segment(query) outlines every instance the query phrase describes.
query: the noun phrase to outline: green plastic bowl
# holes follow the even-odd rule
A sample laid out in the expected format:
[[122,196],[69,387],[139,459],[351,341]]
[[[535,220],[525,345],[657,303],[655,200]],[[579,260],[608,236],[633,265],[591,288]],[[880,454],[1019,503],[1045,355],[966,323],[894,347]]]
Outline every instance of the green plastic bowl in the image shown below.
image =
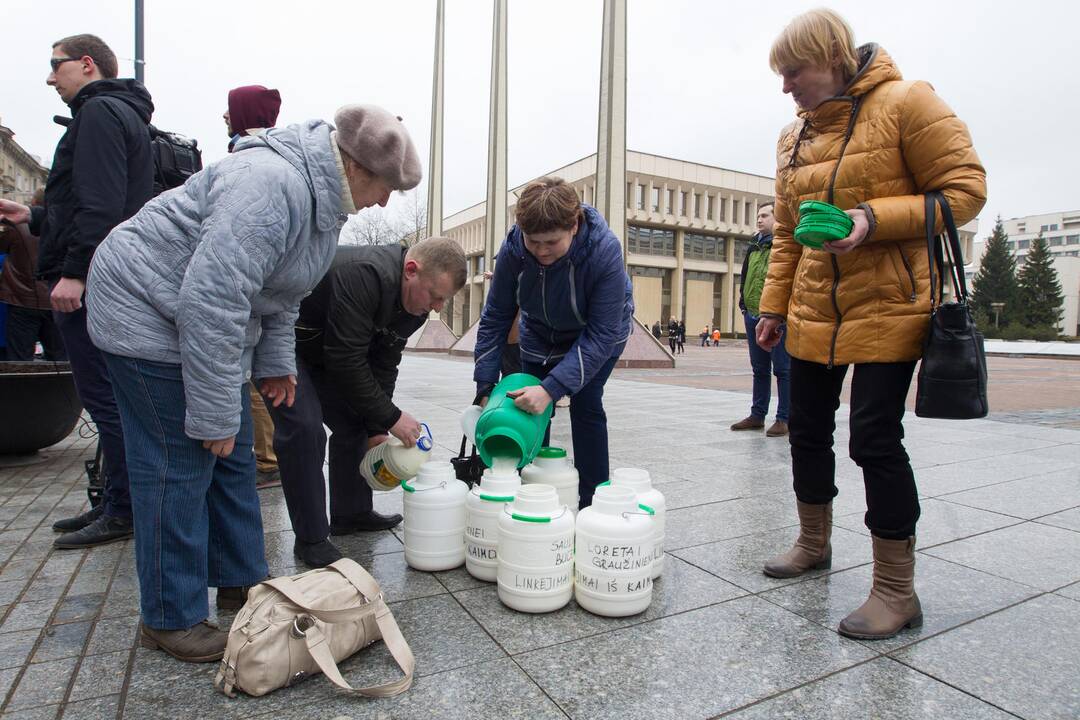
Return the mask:
[[801,203],[799,207],[800,218],[813,215],[815,220],[828,218],[840,221],[850,221],[850,216],[845,212],[839,208],[826,202],[820,201],[808,200]]
[[849,235],[851,230],[837,223],[827,222],[800,222],[794,233],[795,240],[805,246],[820,250],[824,243],[843,239]]

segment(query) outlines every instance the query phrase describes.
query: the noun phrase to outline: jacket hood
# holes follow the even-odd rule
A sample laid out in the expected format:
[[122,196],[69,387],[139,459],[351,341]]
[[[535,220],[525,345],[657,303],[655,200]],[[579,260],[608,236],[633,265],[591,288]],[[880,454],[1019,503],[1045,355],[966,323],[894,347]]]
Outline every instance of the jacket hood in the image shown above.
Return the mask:
[[[860,62],[858,71],[845,88],[836,96],[826,100],[816,108],[809,110],[800,110],[797,114],[801,117],[818,117],[836,112],[837,100],[848,100],[864,96],[884,82],[903,80],[902,74],[890,55],[876,43],[869,43],[859,47],[857,51]],[[849,105],[844,103],[844,112]]]
[[883,82],[892,81],[898,81],[903,79],[901,72],[889,54],[874,42],[858,47],[860,63],[858,71],[841,94],[851,96],[861,96],[868,93]]
[[591,206],[582,203],[583,223],[579,223],[579,229],[567,254],[575,264],[580,264],[606,236],[610,233],[610,229],[602,215]]
[[150,122],[154,108],[151,96],[145,87],[136,80],[128,78],[122,79],[106,79],[92,82],[85,86],[78,92],[69,105],[74,116],[91,97],[106,96],[117,98],[123,101],[133,108],[140,118],[146,123]]
[[321,120],[310,120],[303,123],[270,129],[261,135],[242,137],[234,147],[234,152],[257,147],[268,147],[294,166],[305,178],[315,199],[315,209],[316,225],[321,232],[329,231],[338,225],[338,219],[341,214],[341,179],[330,143],[330,134],[334,127]]

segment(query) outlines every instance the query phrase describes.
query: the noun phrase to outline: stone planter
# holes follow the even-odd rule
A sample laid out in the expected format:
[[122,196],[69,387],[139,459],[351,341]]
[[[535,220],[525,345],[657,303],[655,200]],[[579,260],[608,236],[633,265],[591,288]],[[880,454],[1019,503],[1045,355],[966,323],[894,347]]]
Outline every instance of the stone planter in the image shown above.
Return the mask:
[[75,388],[69,362],[0,362],[0,455],[28,454],[52,445],[64,439],[75,427],[83,408]]

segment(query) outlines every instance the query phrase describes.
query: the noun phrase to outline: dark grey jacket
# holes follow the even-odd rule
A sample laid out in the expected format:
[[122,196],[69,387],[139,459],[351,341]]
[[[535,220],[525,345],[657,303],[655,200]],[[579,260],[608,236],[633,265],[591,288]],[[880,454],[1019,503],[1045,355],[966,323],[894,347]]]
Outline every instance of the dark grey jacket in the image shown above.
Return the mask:
[[401,412],[392,401],[403,350],[410,335],[423,325],[425,317],[408,314],[401,304],[402,274],[406,248],[400,245],[340,247],[329,272],[301,304],[297,328],[297,355],[305,362],[325,369],[333,384],[349,406],[364,422],[370,434],[383,434],[399,419]]

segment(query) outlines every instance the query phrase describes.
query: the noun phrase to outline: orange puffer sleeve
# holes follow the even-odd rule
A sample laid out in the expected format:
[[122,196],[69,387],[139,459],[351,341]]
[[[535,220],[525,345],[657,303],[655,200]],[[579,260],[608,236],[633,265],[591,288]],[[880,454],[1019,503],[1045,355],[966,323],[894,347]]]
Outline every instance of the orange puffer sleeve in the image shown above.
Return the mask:
[[790,159],[796,124],[792,123],[781,132],[777,147],[777,161],[778,165],[775,194],[773,239],[767,276],[759,303],[759,313],[787,317],[795,274],[802,252],[802,246],[794,240],[793,233],[797,223],[796,209],[791,206],[797,196],[785,179],[791,175],[783,171]]
[[[986,201],[986,180],[985,171],[974,149],[968,127],[935,92],[928,83],[920,81],[912,84],[900,107],[900,144],[905,164],[920,192],[941,190],[948,201],[958,227],[976,217]],[[887,241],[908,239],[925,235],[924,197],[920,194],[871,199],[867,203],[874,213],[876,225],[871,241]],[[942,231],[942,222],[939,215],[936,229]]]

